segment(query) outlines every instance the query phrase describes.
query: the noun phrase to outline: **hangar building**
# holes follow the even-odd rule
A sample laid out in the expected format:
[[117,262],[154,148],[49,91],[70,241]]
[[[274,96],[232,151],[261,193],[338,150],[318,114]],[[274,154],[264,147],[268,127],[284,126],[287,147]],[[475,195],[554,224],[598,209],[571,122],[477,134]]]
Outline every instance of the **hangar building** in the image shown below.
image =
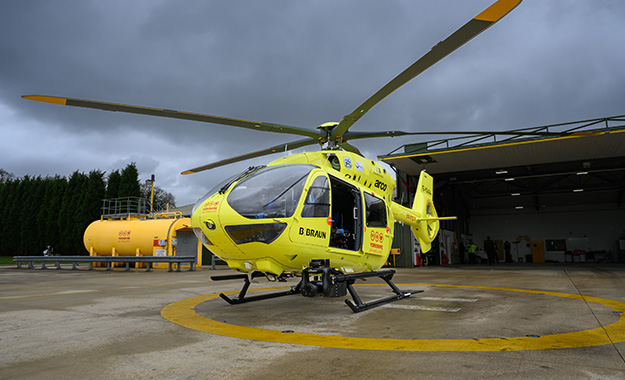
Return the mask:
[[[411,204],[420,171],[424,169],[435,178],[435,203],[439,216],[457,215],[458,221],[442,221],[439,242],[428,258],[430,263],[468,263],[468,254],[461,255],[460,243],[468,244],[470,239],[482,250],[488,236],[497,244],[499,262],[506,261],[506,246],[510,247],[508,260],[515,262],[625,262],[625,115],[613,117],[558,124],[468,137],[457,137],[404,145],[379,159],[395,168],[397,172],[397,201],[405,205]],[[415,246],[408,229],[398,226],[394,245],[400,248],[402,266],[416,265]],[[510,132],[528,132],[561,133],[561,135],[543,136],[511,135]]]

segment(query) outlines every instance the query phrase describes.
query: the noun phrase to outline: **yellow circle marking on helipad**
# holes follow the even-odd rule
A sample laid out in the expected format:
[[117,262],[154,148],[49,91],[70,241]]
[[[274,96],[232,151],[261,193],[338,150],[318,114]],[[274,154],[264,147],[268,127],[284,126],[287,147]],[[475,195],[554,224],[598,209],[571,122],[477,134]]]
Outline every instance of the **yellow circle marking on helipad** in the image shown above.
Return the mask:
[[[224,336],[252,340],[323,347],[354,349],[407,351],[508,351],[554,349],[594,346],[625,341],[625,322],[622,316],[625,311],[625,302],[573,294],[537,290],[476,286],[429,284],[402,284],[402,286],[414,286],[464,288],[518,292],[559,297],[590,302],[606,306],[621,314],[617,321],[606,326],[587,330],[548,335],[537,337],[520,337],[472,339],[400,339],[349,337],[296,332],[286,333],[281,331],[235,325],[220,322],[197,314],[194,308],[202,303],[219,297],[218,293],[197,296],[172,303],[164,307],[161,312],[162,317],[181,326],[208,333]],[[254,291],[277,289],[282,288],[262,288]],[[239,293],[237,291],[230,291],[227,295]]]

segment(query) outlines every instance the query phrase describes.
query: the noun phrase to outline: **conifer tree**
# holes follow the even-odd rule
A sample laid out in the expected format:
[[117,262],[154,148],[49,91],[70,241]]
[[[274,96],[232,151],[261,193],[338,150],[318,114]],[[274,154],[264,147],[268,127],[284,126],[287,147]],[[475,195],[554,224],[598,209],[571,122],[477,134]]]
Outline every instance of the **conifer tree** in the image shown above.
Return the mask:
[[104,198],[105,192],[104,173],[98,170],[94,170],[89,173],[87,180],[86,178],[85,193],[79,209],[77,224],[77,230],[82,231],[80,242],[80,246],[83,246],[82,236],[87,227],[94,221],[100,218],[102,207],[102,199]]
[[108,178],[108,184],[105,184],[103,171],[93,170],[88,175],[75,171],[69,178],[58,176],[41,178],[28,176],[18,178],[0,168],[0,255],[6,256],[23,255],[41,255],[46,246],[51,246],[56,254],[67,255],[86,254],[83,243],[84,232],[89,224],[100,217],[103,197],[134,196],[141,196],[140,185],[135,163],[131,163],[120,174],[119,170],[112,171]]
[[6,236],[4,231],[6,226],[9,222],[7,214],[7,206],[10,193],[11,189],[11,185],[12,181],[7,180],[5,181],[0,181],[0,255],[4,255],[4,247],[3,247],[5,239],[2,237]]
[[42,205],[47,209],[46,216],[45,225],[41,227],[44,238],[44,244],[51,247],[54,251],[58,250],[60,242],[60,236],[58,220],[64,193],[67,186],[67,179],[58,175],[48,179],[46,187],[46,202]]
[[33,179],[29,176],[24,176],[18,188],[18,196],[16,200],[15,221],[17,225],[14,236],[16,236],[17,240],[16,254],[21,255],[25,255],[31,242],[31,238],[28,234],[28,230],[25,224],[29,218],[30,208],[28,204],[30,200],[33,189]]
[[58,226],[60,235],[59,250],[56,252],[65,255],[71,255],[78,254],[78,252],[74,252],[77,245],[75,240],[79,239],[82,241],[76,221],[76,211],[80,205],[83,197],[84,179],[85,175],[76,171],[70,176],[64,193],[58,220]]
[[119,198],[119,190],[121,179],[121,175],[119,170],[114,170],[109,174],[107,183],[106,188],[106,192],[105,197],[106,199]]
[[19,234],[17,227],[17,218],[19,214],[18,209],[20,205],[19,193],[20,179],[16,179],[5,182],[3,185],[4,189],[4,194],[3,198],[5,203],[3,208],[2,217],[0,221],[0,243],[1,241],[0,248],[5,256],[15,255],[18,248]]
[[36,255],[44,249],[42,238],[39,227],[38,221],[38,215],[42,205],[45,189],[44,179],[39,176],[30,180],[26,187],[26,194],[24,194],[24,200],[21,212],[20,231],[20,237],[22,241],[21,255]]
[[136,167],[136,163],[133,162],[129,164],[122,170],[121,174],[118,197],[142,197],[138,176],[138,170]]

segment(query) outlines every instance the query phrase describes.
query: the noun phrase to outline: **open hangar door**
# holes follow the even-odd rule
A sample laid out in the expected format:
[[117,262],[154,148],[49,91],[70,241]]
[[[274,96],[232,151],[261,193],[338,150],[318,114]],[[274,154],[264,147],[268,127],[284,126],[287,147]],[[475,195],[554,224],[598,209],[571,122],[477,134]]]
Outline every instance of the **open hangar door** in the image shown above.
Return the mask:
[[[445,247],[449,263],[468,263],[468,254],[461,258],[458,242],[471,240],[481,249],[489,236],[498,248],[498,262],[625,262],[625,115],[507,132],[503,134],[486,134],[473,138],[460,137],[405,145],[399,148],[402,152],[378,157],[397,170],[397,200],[403,204],[410,204],[420,171],[424,169],[434,177],[436,207],[440,216],[458,215],[458,221],[441,222],[441,229],[454,233],[454,247]],[[523,131],[544,131],[561,135],[534,137],[510,134]],[[400,244],[403,253],[415,250],[405,244]]]

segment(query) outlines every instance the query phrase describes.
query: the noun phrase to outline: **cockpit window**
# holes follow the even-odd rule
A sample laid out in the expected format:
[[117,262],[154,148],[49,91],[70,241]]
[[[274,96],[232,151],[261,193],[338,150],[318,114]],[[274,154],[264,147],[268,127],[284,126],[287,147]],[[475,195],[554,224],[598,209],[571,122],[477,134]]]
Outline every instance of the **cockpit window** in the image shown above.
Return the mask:
[[320,176],[315,179],[310,187],[302,212],[302,217],[328,217],[330,212],[330,192],[328,180],[325,176]]
[[201,198],[197,201],[193,208],[192,213],[193,215],[195,212],[195,210],[209,198],[213,195],[218,192],[222,193],[228,190],[231,185],[238,180],[266,166],[257,166],[255,167],[250,167],[244,171],[231,176],[224,180],[219,183],[212,188]]
[[310,172],[316,167],[309,165],[282,165],[264,168],[248,176],[235,185],[228,197],[228,203],[236,212],[245,217],[257,219],[290,217],[294,213],[302,193],[306,179]]
[[387,227],[387,221],[386,208],[383,200],[371,195],[365,192],[366,216],[366,223],[367,227]]

